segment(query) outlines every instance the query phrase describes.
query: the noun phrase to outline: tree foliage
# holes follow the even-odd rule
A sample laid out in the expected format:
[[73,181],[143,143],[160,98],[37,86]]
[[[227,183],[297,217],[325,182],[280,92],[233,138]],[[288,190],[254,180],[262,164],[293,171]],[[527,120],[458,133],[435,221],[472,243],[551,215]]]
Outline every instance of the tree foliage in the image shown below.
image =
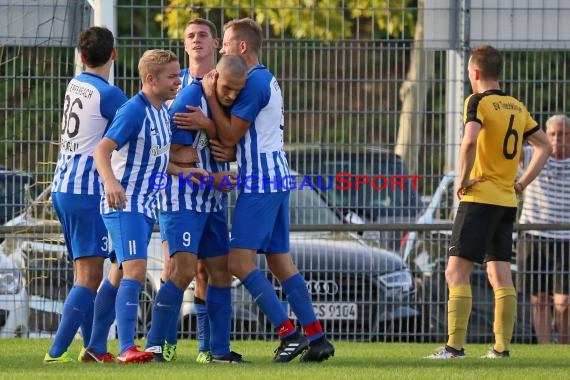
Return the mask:
[[285,35],[301,39],[310,39],[329,40],[353,38],[359,24],[371,24],[377,26],[371,30],[381,32],[388,38],[412,36],[415,28],[415,12],[411,12],[409,7],[417,2],[413,0],[257,0],[253,2],[238,0],[169,0],[169,6],[164,8],[164,12],[156,16],[156,20],[162,22],[171,38],[181,39],[186,21],[195,17],[203,17],[210,12],[223,11],[225,18],[230,19],[248,16],[253,18],[261,24],[268,23],[275,36]]

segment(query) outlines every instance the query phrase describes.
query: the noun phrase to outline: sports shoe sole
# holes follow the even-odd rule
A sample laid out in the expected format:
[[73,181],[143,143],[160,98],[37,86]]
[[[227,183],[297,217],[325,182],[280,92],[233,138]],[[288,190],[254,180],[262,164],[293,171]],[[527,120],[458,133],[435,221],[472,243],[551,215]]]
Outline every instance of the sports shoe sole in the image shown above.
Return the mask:
[[122,360],[121,358],[117,357],[116,362],[119,364],[139,364],[148,363],[154,360],[154,355],[152,354],[149,356],[140,356],[136,358],[127,360]]
[[309,348],[309,343],[310,342],[306,341],[306,344],[301,344],[290,353],[286,355],[281,355],[273,359],[273,362],[280,363],[284,363],[289,362],[291,361],[304,352]]
[[312,362],[321,362],[326,360],[333,356],[335,352],[334,348],[330,349],[323,350],[315,355],[316,356],[310,356],[310,347],[304,354],[301,358],[300,361],[305,363]]
[[97,355],[90,350],[85,350],[82,357],[81,358],[80,362],[85,364],[89,364],[93,363],[102,364],[115,363],[115,358],[111,356],[112,360],[102,360],[97,357]]

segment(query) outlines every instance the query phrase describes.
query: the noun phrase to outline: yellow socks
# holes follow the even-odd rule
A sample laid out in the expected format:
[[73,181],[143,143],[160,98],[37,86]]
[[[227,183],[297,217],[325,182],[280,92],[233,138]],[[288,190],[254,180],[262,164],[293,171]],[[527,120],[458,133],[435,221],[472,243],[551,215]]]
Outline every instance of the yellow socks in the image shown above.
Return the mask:
[[516,316],[516,292],[514,286],[495,289],[495,305],[494,324],[495,344],[494,349],[498,352],[508,351],[510,342],[511,342]]
[[448,312],[448,340],[447,345],[455,349],[460,350],[462,349],[465,342],[469,318],[472,307],[472,294],[470,285],[460,285],[449,289]]
[[[457,350],[461,350],[465,342],[469,318],[472,306],[472,295],[470,285],[460,285],[449,289],[448,312],[448,340],[447,345]],[[516,292],[514,287],[506,287],[496,289],[495,294],[495,305],[494,324],[495,344],[494,349],[498,352],[508,351],[510,342],[512,338],[515,320],[516,320]]]

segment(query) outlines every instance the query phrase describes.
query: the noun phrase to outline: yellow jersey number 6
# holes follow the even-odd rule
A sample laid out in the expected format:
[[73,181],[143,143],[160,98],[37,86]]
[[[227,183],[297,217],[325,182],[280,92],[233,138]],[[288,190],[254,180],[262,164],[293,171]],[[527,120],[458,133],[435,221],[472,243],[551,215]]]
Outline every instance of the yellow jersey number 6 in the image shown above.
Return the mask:
[[[509,121],[509,125],[503,142],[503,154],[507,159],[511,160],[515,158],[517,154],[517,150],[519,138],[518,132],[513,128],[514,121],[515,115],[511,114]],[[512,150],[509,151],[509,143],[511,140],[511,138],[514,138],[514,142],[512,146]]]

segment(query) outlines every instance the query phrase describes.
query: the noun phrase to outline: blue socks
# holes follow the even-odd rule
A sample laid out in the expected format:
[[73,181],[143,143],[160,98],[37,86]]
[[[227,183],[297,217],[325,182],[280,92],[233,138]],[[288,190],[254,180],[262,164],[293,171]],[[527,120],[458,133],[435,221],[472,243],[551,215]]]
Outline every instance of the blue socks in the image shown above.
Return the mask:
[[218,288],[208,284],[206,299],[207,317],[209,318],[210,330],[210,345],[208,349],[214,357],[219,357],[224,356],[230,353],[230,335],[232,311],[232,305],[231,288]]
[[90,308],[93,309],[93,302],[95,298],[95,292],[83,286],[73,286],[66,299],[63,308],[62,318],[59,325],[53,342],[48,355],[54,358],[61,356],[67,350]]
[[268,318],[275,329],[289,319],[280,301],[276,295],[275,290],[267,279],[259,269],[255,269],[247,275],[243,282],[254,300]]
[[80,326],[82,334],[83,344],[84,347],[88,347],[92,334],[93,323],[94,313],[94,305],[92,302],[90,307],[87,311]]
[[205,352],[210,351],[210,326],[207,305],[205,301],[195,296],[194,301],[194,310],[196,311],[197,321],[198,336],[199,346],[199,352]]
[[171,328],[174,315],[179,311],[183,298],[183,294],[184,290],[176,287],[172,281],[168,280],[159,290],[155,298],[153,305],[151,327],[147,335],[147,342],[146,347],[157,346],[163,346],[168,332]]
[[[180,307],[175,311],[177,312],[173,313],[171,321],[169,323],[170,327],[167,330],[165,340],[170,344],[175,344],[177,343],[178,333],[178,326],[179,314],[181,306],[180,304]],[[161,287],[164,286],[165,282],[161,277],[160,281],[161,283]]]
[[120,283],[116,298],[116,302],[115,306],[118,330],[118,335],[120,347],[120,353],[135,345],[134,343],[134,339],[137,317],[137,312],[139,300],[139,296],[143,285],[139,281],[132,279],[127,279],[123,278]]
[[[301,275],[298,273],[282,282],[282,288],[287,297],[288,302],[303,327],[314,324],[317,320],[307,288],[306,282]],[[313,335],[308,335],[307,337],[311,342],[325,335],[321,332],[318,332]]]
[[175,344],[177,343],[178,333],[178,325],[180,310],[182,305],[182,301],[176,309],[172,314],[171,319],[168,323],[169,323],[169,327],[168,327],[166,332],[165,341],[169,343],[170,344]]
[[107,352],[107,341],[110,328],[115,318],[115,306],[118,289],[113,286],[107,278],[105,278],[95,297],[93,323],[93,329],[90,341],[87,346],[96,354],[103,354]]

